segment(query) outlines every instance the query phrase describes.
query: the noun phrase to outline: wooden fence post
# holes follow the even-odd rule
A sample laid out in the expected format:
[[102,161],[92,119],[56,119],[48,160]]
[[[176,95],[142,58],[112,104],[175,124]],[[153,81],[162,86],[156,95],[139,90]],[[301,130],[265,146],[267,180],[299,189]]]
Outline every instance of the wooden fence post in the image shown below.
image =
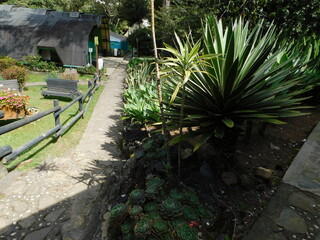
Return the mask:
[[[60,114],[56,114],[56,111],[54,114],[55,122],[55,126],[60,125]],[[60,106],[59,105],[59,101],[56,99],[54,99],[54,107]]]
[[[60,125],[60,113],[58,113],[59,111],[59,110],[54,113],[55,125],[56,126]],[[59,101],[56,99],[54,99],[54,107],[60,106],[59,105]],[[56,140],[59,136],[58,137],[56,133],[55,136]]]

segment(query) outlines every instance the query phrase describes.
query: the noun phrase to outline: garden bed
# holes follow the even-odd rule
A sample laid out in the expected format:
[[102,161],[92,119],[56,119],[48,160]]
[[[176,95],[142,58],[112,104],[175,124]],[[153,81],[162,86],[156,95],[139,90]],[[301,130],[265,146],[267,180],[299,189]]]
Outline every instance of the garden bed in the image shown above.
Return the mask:
[[[183,165],[181,182],[196,189],[201,200],[209,209],[213,216],[207,219],[202,219],[196,227],[201,234],[201,239],[218,239],[224,240],[227,235],[231,239],[241,239],[249,230],[273,194],[290,164],[306,139],[320,119],[319,107],[309,110],[310,115],[294,118],[286,119],[288,123],[284,125],[268,125],[263,136],[258,135],[258,125],[254,125],[251,141],[247,144],[240,143],[236,153],[234,162],[227,169],[209,168],[207,164],[203,165],[199,159],[205,160],[212,157],[210,149],[204,148],[184,160]],[[146,136],[143,128],[131,125],[126,132],[127,149],[130,155],[134,148],[139,148],[139,145]],[[132,184],[128,184],[120,191],[122,196],[127,196],[133,187],[140,187],[144,185],[143,176],[148,172],[144,162],[141,159],[136,166],[137,171],[130,180]],[[257,175],[257,170],[260,166],[272,173],[270,176]],[[170,184],[177,184],[177,178],[167,180]],[[159,176],[166,176],[162,171],[156,171]],[[119,196],[118,200],[123,202],[126,200]],[[115,205],[114,201],[111,205]]]

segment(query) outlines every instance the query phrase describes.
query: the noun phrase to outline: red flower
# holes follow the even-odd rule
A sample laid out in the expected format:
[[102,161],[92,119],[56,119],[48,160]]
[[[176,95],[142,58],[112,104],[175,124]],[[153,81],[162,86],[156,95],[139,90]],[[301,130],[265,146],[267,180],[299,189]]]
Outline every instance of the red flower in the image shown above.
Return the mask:
[[198,223],[195,221],[191,221],[189,224],[190,227],[197,226],[198,226]]

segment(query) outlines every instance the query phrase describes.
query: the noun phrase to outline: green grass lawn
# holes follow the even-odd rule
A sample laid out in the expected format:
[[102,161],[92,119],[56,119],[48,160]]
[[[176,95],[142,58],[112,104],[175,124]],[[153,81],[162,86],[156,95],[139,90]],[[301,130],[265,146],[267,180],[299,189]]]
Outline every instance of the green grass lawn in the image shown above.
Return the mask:
[[[104,86],[100,86],[98,90],[94,95],[90,105],[86,113],[84,118],[80,118],[76,124],[74,125],[57,141],[52,137],[46,139],[31,149],[23,153],[16,159],[12,161],[7,165],[8,169],[12,169],[19,164],[18,170],[25,170],[36,166],[48,157],[59,157],[69,150],[74,148],[79,142],[89,120],[95,105]],[[53,113],[47,116],[20,128],[0,136],[0,146],[9,145],[14,149],[30,141],[36,137],[54,127],[54,120]],[[37,86],[33,87],[29,87],[23,94],[30,96],[29,106],[38,108],[42,111],[49,109],[53,107],[53,100],[49,98],[42,98],[40,90],[41,86]],[[60,119],[61,124],[65,124],[69,120],[78,113],[79,104],[76,102],[73,106],[61,114]],[[79,85],[79,90],[84,93],[87,89],[87,85]],[[59,105],[63,107],[71,101],[64,101],[60,100]]]

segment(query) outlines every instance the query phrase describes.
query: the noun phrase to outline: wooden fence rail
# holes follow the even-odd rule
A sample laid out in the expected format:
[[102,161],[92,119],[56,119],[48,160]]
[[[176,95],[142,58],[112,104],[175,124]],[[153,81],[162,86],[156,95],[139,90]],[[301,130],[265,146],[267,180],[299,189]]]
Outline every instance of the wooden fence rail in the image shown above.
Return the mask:
[[[79,95],[68,104],[64,107],[59,106],[59,101],[55,99],[53,102],[54,106],[53,108],[47,110],[26,118],[13,122],[4,126],[0,127],[0,135],[4,134],[23,126],[31,123],[48,115],[53,113],[53,115],[55,122],[55,126],[51,129],[23,145],[14,150],[12,148],[9,144],[0,148],[0,160],[3,160],[3,163],[7,163],[15,158],[19,155],[52,135],[56,138],[60,137],[82,117],[83,117],[89,106],[91,102],[93,95],[97,89],[100,85],[100,76],[95,76],[94,81],[92,82],[88,81],[88,89],[84,95]],[[64,125],[60,125],[60,115],[65,111],[72,106],[78,102],[79,104],[78,114],[71,119]],[[88,101],[85,109],[83,108],[84,102],[88,97]]]

